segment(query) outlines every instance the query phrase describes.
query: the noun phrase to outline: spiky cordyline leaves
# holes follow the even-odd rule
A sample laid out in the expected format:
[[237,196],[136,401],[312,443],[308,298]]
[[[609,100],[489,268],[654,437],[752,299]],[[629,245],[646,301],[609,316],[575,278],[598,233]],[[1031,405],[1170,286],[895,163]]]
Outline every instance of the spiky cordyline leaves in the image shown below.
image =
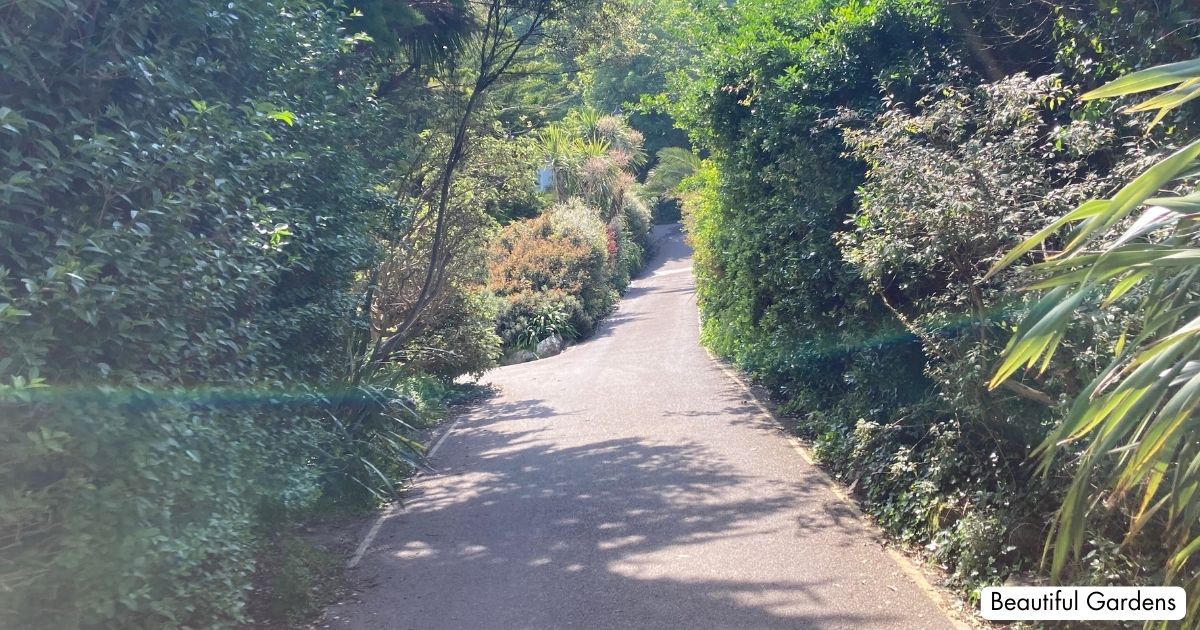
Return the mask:
[[554,171],[556,200],[578,195],[596,208],[606,208],[610,213],[618,206],[625,193],[634,183],[628,170],[646,162],[642,136],[619,117],[602,115],[590,109],[572,111],[561,123],[549,126],[539,134],[541,148],[546,160]]
[[[1138,308],[1142,323],[1132,340],[1123,335],[1109,367],[1079,394],[1066,417],[1039,448],[1044,471],[1066,444],[1086,443],[1047,548],[1054,577],[1059,578],[1070,560],[1082,553],[1088,512],[1097,506],[1133,498],[1129,539],[1136,537],[1151,519],[1162,519],[1169,556],[1164,573],[1172,582],[1187,574],[1200,550],[1197,522],[1200,515],[1200,446],[1196,438],[1200,431],[1200,311],[1196,282],[1200,272],[1200,245],[1196,218],[1200,207],[1200,192],[1177,197],[1154,197],[1168,184],[1195,171],[1200,152],[1200,139],[1154,165],[1111,198],[1088,201],[1020,244],[997,263],[991,275],[1038,247],[1072,224],[1061,251],[1046,254],[1044,261],[1030,268],[1043,276],[1030,289],[1050,289],[1018,327],[990,384],[994,389],[1022,368],[1040,364],[1044,369],[1064,335],[1075,310],[1092,297],[1104,295],[1108,305],[1141,286],[1144,295]],[[1107,98],[1173,86],[1171,90],[1130,108],[1131,112],[1159,110],[1151,126],[1173,109],[1200,95],[1200,59],[1138,71],[1084,95],[1084,99]],[[1200,582],[1193,574],[1182,581],[1194,601],[1200,599]],[[1143,205],[1148,207],[1123,230],[1116,227]],[[1092,485],[1098,479],[1107,490],[1098,494]]]

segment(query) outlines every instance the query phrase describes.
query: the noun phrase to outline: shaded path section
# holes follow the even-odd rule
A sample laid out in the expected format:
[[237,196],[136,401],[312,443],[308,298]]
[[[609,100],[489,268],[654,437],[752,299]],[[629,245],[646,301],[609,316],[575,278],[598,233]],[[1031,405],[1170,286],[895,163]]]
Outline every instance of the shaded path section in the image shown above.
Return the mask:
[[455,428],[433,461],[439,472],[419,480],[404,510],[388,520],[355,572],[365,587],[354,599],[329,609],[324,623],[333,628],[381,629],[654,628],[722,629],[789,628],[949,628],[951,624],[926,594],[910,581],[815,468],[803,461],[699,346],[690,251],[675,228],[659,228],[663,237],[658,254],[596,336],[556,357],[495,370],[488,378],[502,393],[472,412]]

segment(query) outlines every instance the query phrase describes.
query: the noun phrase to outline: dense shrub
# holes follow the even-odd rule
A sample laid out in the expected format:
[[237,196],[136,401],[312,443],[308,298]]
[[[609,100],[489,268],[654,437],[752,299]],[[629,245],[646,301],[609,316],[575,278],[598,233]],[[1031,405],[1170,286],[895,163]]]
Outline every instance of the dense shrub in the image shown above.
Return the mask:
[[450,380],[462,375],[480,376],[488,369],[495,366],[501,350],[501,340],[496,331],[495,323],[502,305],[481,287],[465,288],[456,287],[448,291],[448,297],[433,319],[433,325],[423,332],[413,344],[402,353],[402,361],[407,369],[414,372],[434,375]]
[[[1128,336],[1086,339],[1085,348],[1114,357],[1076,395],[1065,418],[1046,436],[1038,449],[1042,467],[1050,467],[1069,456],[1073,475],[1055,518],[1050,571],[1056,581],[1075,576],[1074,565],[1092,555],[1096,544],[1087,525],[1107,522],[1115,512],[1128,522],[1123,547],[1159,543],[1148,566],[1162,567],[1154,577],[1167,585],[1182,585],[1193,599],[1200,594],[1200,528],[1200,503],[1193,491],[1197,485],[1196,453],[1197,379],[1186,377],[1196,365],[1195,321],[1196,234],[1186,214],[1197,197],[1196,159],[1200,140],[1191,139],[1107,197],[1090,198],[1014,248],[988,272],[995,275],[1038,247],[1030,275],[1044,294],[1013,333],[989,387],[1010,383],[1013,376],[1028,378],[1030,364],[1050,365],[1075,324],[1071,315],[1091,311],[1102,294],[1101,313],[1118,305],[1132,311]],[[1177,110],[1185,94],[1200,77],[1200,59],[1151,67],[1122,77],[1082,95],[1083,101],[1145,93],[1167,85],[1166,93],[1145,100],[1127,111],[1158,110],[1149,127],[1171,116],[1178,122],[1191,122]],[[1199,607],[1193,602],[1186,616],[1194,617]],[[1058,236],[1065,224],[1071,226],[1069,235]],[[1139,296],[1135,302],[1123,299],[1130,293]]]
[[[496,304],[484,290],[489,242],[495,231],[495,221],[490,212],[504,213],[507,207],[502,204],[520,196],[502,188],[513,184],[502,174],[493,174],[490,179],[479,180],[476,164],[470,164],[456,183],[453,204],[454,219],[444,232],[440,247],[444,261],[442,287],[428,301],[407,333],[408,342],[402,345],[392,358],[411,372],[424,372],[450,379],[466,374],[480,375],[494,365],[499,353],[499,340],[492,328],[496,317]],[[387,243],[384,260],[376,267],[372,284],[374,298],[371,309],[372,339],[378,339],[391,333],[404,323],[418,301],[427,276],[436,221],[432,209],[420,208],[414,212],[413,225],[399,238]],[[477,187],[488,192],[476,192]]]
[[579,337],[580,333],[577,327],[579,323],[592,321],[586,314],[577,296],[560,289],[539,292],[523,291],[505,296],[497,315],[496,328],[505,347],[531,349],[537,342],[557,333],[568,341]]
[[[502,231],[493,249],[488,289],[505,300],[497,320],[497,329],[505,345],[511,348],[530,346],[554,333],[572,339],[587,335],[616,302],[618,292],[627,287],[630,276],[643,262],[649,225],[644,206],[632,199],[616,222],[619,227],[615,230],[606,226],[597,216],[597,211],[576,198],[552,207],[540,218],[512,223]],[[634,225],[633,231],[625,227],[628,222]]]
[[[803,408],[837,405],[849,383],[843,378],[859,349],[885,343],[898,349],[917,343],[911,336],[900,333],[839,252],[833,236],[844,229],[863,167],[845,158],[840,133],[823,122],[838,107],[873,103],[878,97],[876,77],[901,72],[918,80],[940,65],[937,12],[929,2],[880,2],[836,8],[823,3],[799,3],[782,7],[751,2],[733,15],[730,35],[714,44],[699,77],[689,77],[674,112],[704,150],[711,151],[709,170],[699,179],[708,191],[695,196],[691,235],[695,245],[704,340],[716,351],[736,361]],[[872,400],[869,408],[884,418],[925,382],[919,370],[899,371],[883,389],[895,392]]]
[[[345,498],[350,487],[369,500],[409,466],[392,445],[414,450],[397,428],[424,420],[435,410],[421,401],[445,394],[412,383],[482,371],[495,360],[494,305],[459,275],[435,320],[402,358],[371,382],[351,381],[347,347],[369,341],[370,321],[362,300],[376,274],[368,272],[419,219],[412,207],[444,145],[420,125],[439,125],[427,93],[415,90],[399,103],[381,97],[394,63],[408,68],[390,80],[423,82],[430,59],[405,37],[437,39],[442,55],[456,46],[452,6],[437,30],[403,31],[388,53],[346,33],[327,2],[50,2],[0,7],[0,120],[0,416],[0,547],[0,625],[7,627],[224,627],[239,622],[256,549],[255,530],[267,519],[281,523],[316,500]],[[479,194],[463,183],[452,194],[475,215],[536,203],[530,185],[514,190],[507,170]],[[477,242],[487,237],[488,221],[462,222]],[[461,180],[478,187],[483,176],[473,171]],[[407,25],[421,19],[406,5]]]
[[557,201],[538,218],[511,224],[503,230],[493,249],[488,289],[507,300],[498,320],[498,332],[508,348],[528,347],[553,334],[572,338],[589,335],[598,320],[611,309],[649,253],[650,211],[634,191],[638,187],[633,170],[644,163],[643,137],[621,118],[586,110],[571,110],[563,120],[544,129],[539,136],[540,153],[553,179],[548,196]]
[[[1173,141],[1141,137],[1104,107],[1066,108],[1084,82],[1139,62],[1138,38],[1154,39],[1177,51],[1192,46],[1168,30],[1178,12],[1146,3],[1097,16],[1087,4],[1055,3],[1053,22],[1023,3],[890,1],[845,3],[745,2],[713,19],[717,25],[691,31],[716,35],[693,72],[677,74],[672,112],[710,159],[684,186],[685,220],[693,243],[705,343],[770,386],[829,467],[859,492],[880,523],[901,540],[928,548],[962,586],[977,585],[1038,564],[1047,526],[1065,484],[1062,468],[1035,477],[1027,456],[1063,413],[1062,403],[1107,361],[1090,341],[1114,341],[1128,322],[1120,304],[1111,312],[1084,311],[1045,376],[989,393],[986,385],[1013,324],[1029,308],[1014,272],[983,280],[988,267],[1007,249],[1085,197],[1106,194]],[[1087,559],[1076,568],[1080,583],[1117,566],[1126,571],[1154,546],[1136,542],[1117,550],[1111,521],[1093,523]]]
[[[364,219],[389,203],[373,193],[355,154],[329,159],[330,139],[353,130],[340,122],[348,108],[367,105],[358,86],[336,91],[323,69],[338,52],[337,34],[322,5],[260,1],[244,3],[185,3],[166,10],[158,3],[19,3],[3,8],[0,92],[6,93],[0,176],[6,183],[0,208],[0,346],[3,500],[0,535],[6,550],[0,592],[0,613],[12,627],[211,627],[236,620],[253,561],[250,534],[259,506],[300,507],[316,495],[318,471],[306,465],[323,432],[313,405],[281,406],[283,392],[301,379],[319,385],[324,374],[320,358],[338,342],[352,302],[344,293],[352,274],[372,256]],[[310,84],[311,98],[290,91],[298,80]],[[304,350],[288,342],[298,333],[307,336]]]
[[607,250],[604,226],[591,209],[576,201],[557,205],[541,217],[511,224],[500,233],[493,250],[488,289],[508,301],[500,316],[500,336],[509,344],[514,343],[531,318],[549,311],[560,310],[568,312],[573,329],[580,335],[588,334],[599,317],[606,313],[613,303],[607,264]]
[[642,266],[651,252],[651,245],[649,235],[652,219],[650,211],[644,202],[632,194],[626,193],[621,212],[613,232],[616,242],[616,257],[612,260],[614,289],[620,292],[627,288],[632,278]]
[[[1024,446],[1037,437],[1049,413],[1045,405],[1009,407],[1011,394],[986,393],[981,387],[1006,340],[1002,330],[1012,313],[1026,309],[1024,301],[1007,290],[1020,282],[1013,273],[983,279],[988,267],[1022,234],[1084,200],[1112,187],[1121,174],[1146,161],[1144,150],[1114,146],[1119,130],[1111,121],[1064,121],[1053,127],[1046,123],[1071,92],[1056,75],[1033,79],[1019,75],[971,88],[944,86],[911,108],[893,107],[875,117],[868,128],[845,133],[849,147],[868,167],[865,184],[858,190],[854,229],[838,237],[845,255],[902,324],[921,339],[944,408],[970,416],[996,434],[1010,433],[1014,440],[1000,450],[1022,459]],[[1072,359],[1049,370],[1053,376],[1037,386],[1049,388],[1048,398],[1056,400],[1064,385],[1081,380],[1107,360],[1066,339]],[[1085,337],[1115,336],[1113,321],[1097,320]],[[1088,166],[1101,153],[1107,158],[1103,170]],[[1022,432],[1018,427],[1031,423],[1036,429]]]

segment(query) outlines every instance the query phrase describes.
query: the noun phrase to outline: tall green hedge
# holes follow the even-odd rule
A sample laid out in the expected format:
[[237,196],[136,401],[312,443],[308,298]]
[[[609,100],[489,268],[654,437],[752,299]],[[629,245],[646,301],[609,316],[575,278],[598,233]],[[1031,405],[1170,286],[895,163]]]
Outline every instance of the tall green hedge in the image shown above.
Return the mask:
[[[712,156],[709,183],[715,192],[694,235],[702,262],[699,295],[703,307],[705,339],[715,350],[732,358],[798,402],[830,404],[841,398],[845,374],[853,366],[894,349],[909,353],[914,341],[894,324],[838,250],[833,235],[845,229],[855,189],[862,181],[863,166],[845,156],[840,132],[824,121],[841,107],[868,106],[878,98],[876,82],[880,75],[901,74],[914,81],[935,71],[941,24],[931,2],[897,1],[839,7],[838,3],[750,4],[734,18],[728,33],[704,59],[708,64],[675,114]],[[894,374],[874,404],[894,405],[911,397],[910,390],[924,386],[920,371],[884,369]]]
[[[683,33],[702,42],[700,58],[674,77],[670,111],[708,158],[702,171],[685,184],[686,218],[694,248],[705,343],[771,387],[826,465],[858,491],[877,520],[899,539],[926,549],[965,588],[1003,580],[1010,573],[1036,569],[1048,523],[1065,483],[1061,468],[1039,478],[1028,463],[1029,452],[1061,416],[1063,401],[1106,361],[1087,340],[1115,338],[1126,324],[1119,311],[1088,311],[1044,377],[992,392],[985,386],[1011,328],[1026,308],[1017,274],[984,279],[987,268],[1009,247],[1085,197],[1104,194],[1169,146],[1194,117],[1178,115],[1160,135],[1148,140],[1106,106],[1070,107],[1081,88],[1148,61],[1192,58],[1197,41],[1193,10],[1179,2],[1025,2],[900,0],[774,2],[751,0],[726,7],[714,2],[700,28],[691,13],[678,20]],[[1156,554],[1152,537],[1119,549],[1107,522],[1094,522],[1085,561],[1074,568],[1078,582],[1119,574],[1151,580]]]
[[237,621],[253,563],[252,529],[265,512],[302,506],[316,493],[320,468],[312,465],[325,432],[320,387],[334,379],[327,356],[343,342],[354,304],[348,285],[374,254],[368,228],[375,217],[403,212],[376,192],[354,141],[382,133],[365,84],[345,73],[336,18],[323,3],[270,0],[191,2],[45,0],[0,6],[0,417],[0,625],[7,627],[216,627]]

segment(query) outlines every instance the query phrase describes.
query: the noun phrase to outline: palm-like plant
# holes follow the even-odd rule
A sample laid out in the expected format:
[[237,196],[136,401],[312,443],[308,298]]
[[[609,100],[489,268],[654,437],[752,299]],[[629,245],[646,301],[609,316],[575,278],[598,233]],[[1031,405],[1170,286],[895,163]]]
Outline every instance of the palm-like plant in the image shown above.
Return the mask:
[[600,122],[603,117],[598,111],[592,108],[586,108],[574,110],[568,114],[567,121],[573,125],[583,136],[598,138]]
[[680,147],[666,147],[656,152],[657,164],[649,172],[645,181],[644,192],[646,196],[650,198],[667,196],[674,194],[681,182],[695,173],[700,169],[702,161],[693,151]]
[[647,157],[644,147],[644,137],[640,132],[633,128],[623,119],[617,116],[610,115],[599,117],[591,128],[591,136],[607,144],[611,149],[612,153],[618,155],[618,160],[623,168],[636,168],[645,164]]
[[582,141],[574,134],[560,125],[552,124],[542,130],[538,136],[540,149],[553,175],[554,197],[555,201],[561,201],[564,194],[564,189],[568,187],[573,174],[578,166],[582,149]]
[[[1103,294],[1106,306],[1124,296],[1140,295],[1140,329],[1119,340],[1111,364],[1077,396],[1065,419],[1039,447],[1043,471],[1067,445],[1082,445],[1079,463],[1048,544],[1053,575],[1059,578],[1069,559],[1081,553],[1089,512],[1128,501],[1132,512],[1127,542],[1152,521],[1162,528],[1169,557],[1164,571],[1167,582],[1184,585],[1189,593],[1189,617],[1194,625],[1200,605],[1200,573],[1195,570],[1200,550],[1200,310],[1197,280],[1200,276],[1200,191],[1180,196],[1158,197],[1166,186],[1196,171],[1200,138],[1150,168],[1110,198],[1089,200],[1022,243],[996,264],[991,274],[1010,264],[1070,225],[1063,249],[1031,268],[1042,276],[1031,288],[1049,290],[1017,328],[990,386],[997,387],[1020,369],[1047,365],[1065,333],[1074,312],[1092,296]],[[1159,110],[1152,126],[1174,108],[1200,96],[1200,59],[1156,67],[1128,75],[1084,95],[1084,99],[1109,98],[1164,88],[1171,89],[1130,108],[1131,112]],[[1102,483],[1103,492],[1093,491],[1093,479]]]
[[595,139],[585,139],[580,146],[581,161],[573,176],[575,184],[573,193],[583,198],[596,207],[606,209],[613,195],[619,174],[622,172],[621,167],[612,157],[609,144],[605,140]]
[[620,212],[626,193],[636,182],[630,171],[646,161],[642,135],[617,116],[601,115],[590,108],[571,112],[561,123],[550,125],[538,135],[543,156],[554,175],[554,195],[556,202],[571,196],[579,196],[596,209],[606,221],[612,221]]

